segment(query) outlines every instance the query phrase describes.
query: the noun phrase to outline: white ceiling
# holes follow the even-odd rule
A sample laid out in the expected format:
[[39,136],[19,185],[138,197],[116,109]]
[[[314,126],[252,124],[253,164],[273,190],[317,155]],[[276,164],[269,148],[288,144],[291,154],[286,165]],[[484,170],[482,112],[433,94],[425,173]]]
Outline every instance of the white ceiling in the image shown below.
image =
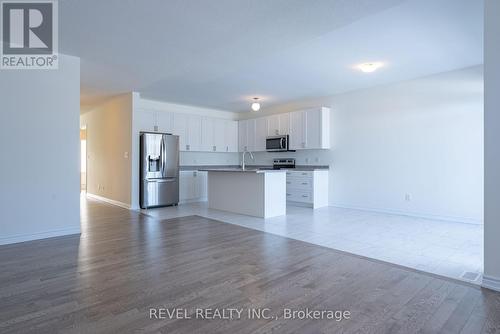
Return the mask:
[[[214,1],[192,0],[64,0],[60,3],[60,52],[81,57],[82,105],[88,105],[108,96],[129,91],[139,91],[143,97],[177,103],[234,111],[248,111],[251,98],[256,95],[262,98],[264,107],[301,99],[324,96],[428,75],[483,63],[483,0],[218,0]],[[383,61],[388,65],[374,74],[364,74],[352,69],[352,65],[368,61]]]

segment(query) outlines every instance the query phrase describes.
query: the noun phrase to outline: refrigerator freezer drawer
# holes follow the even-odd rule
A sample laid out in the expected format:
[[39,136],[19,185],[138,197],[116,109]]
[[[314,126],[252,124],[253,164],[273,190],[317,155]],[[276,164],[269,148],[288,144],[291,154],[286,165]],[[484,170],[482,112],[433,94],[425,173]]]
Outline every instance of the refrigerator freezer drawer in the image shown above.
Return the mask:
[[166,178],[168,179],[150,180],[143,180],[143,185],[141,193],[141,208],[148,208],[153,207],[170,205],[174,205],[178,204],[179,200],[179,183],[178,178]]

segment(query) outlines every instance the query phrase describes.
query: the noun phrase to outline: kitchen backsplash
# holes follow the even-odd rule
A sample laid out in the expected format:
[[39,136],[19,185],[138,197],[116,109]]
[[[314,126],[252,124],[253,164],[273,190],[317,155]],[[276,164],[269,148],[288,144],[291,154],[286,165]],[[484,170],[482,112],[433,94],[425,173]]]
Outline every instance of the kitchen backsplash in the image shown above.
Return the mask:
[[205,165],[239,165],[239,153],[225,153],[203,152],[180,152],[180,166]]
[[[254,156],[254,161],[247,154],[246,161],[248,165],[273,165],[273,158],[296,158],[296,165],[330,165],[333,160],[333,150],[302,150],[304,151],[290,152],[252,152]],[[241,153],[224,153],[202,152],[180,152],[180,165],[183,166],[208,165],[239,165],[241,162]]]
[[[273,158],[296,158],[296,165],[330,165],[333,160],[333,150],[301,150],[294,152],[257,152],[253,153],[255,160],[250,159],[247,154],[246,160],[247,164],[252,165],[273,165]],[[241,161],[241,154],[240,159]]]

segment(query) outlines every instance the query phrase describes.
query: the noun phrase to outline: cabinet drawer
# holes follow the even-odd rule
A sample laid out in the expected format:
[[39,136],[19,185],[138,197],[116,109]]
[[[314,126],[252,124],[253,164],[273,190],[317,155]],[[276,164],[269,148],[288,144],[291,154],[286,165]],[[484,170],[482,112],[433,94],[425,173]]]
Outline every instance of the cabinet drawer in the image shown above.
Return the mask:
[[289,177],[312,178],[314,174],[314,172],[312,171],[287,171],[286,173],[287,177]]
[[311,203],[313,202],[313,198],[312,197],[311,192],[304,191],[288,190],[287,188],[286,197],[287,201],[291,201],[307,203]]
[[288,177],[286,181],[287,187],[287,188],[298,189],[312,190],[313,186],[312,178],[300,178]]

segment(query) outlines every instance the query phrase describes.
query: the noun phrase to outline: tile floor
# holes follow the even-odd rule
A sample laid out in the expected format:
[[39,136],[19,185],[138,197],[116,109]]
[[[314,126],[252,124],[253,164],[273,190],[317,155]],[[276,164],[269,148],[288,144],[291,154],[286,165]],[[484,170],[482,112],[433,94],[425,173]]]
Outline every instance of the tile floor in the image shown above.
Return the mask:
[[[307,208],[288,206],[286,216],[265,219],[241,215],[217,210],[209,209],[206,202],[179,205],[175,207],[141,210],[147,215],[161,219],[165,219],[189,215],[197,215],[303,241],[424,271],[470,282],[480,284],[483,267],[483,226],[410,217],[357,210],[327,207],[314,210]],[[479,274],[476,280],[467,280],[461,277],[466,271]]]

